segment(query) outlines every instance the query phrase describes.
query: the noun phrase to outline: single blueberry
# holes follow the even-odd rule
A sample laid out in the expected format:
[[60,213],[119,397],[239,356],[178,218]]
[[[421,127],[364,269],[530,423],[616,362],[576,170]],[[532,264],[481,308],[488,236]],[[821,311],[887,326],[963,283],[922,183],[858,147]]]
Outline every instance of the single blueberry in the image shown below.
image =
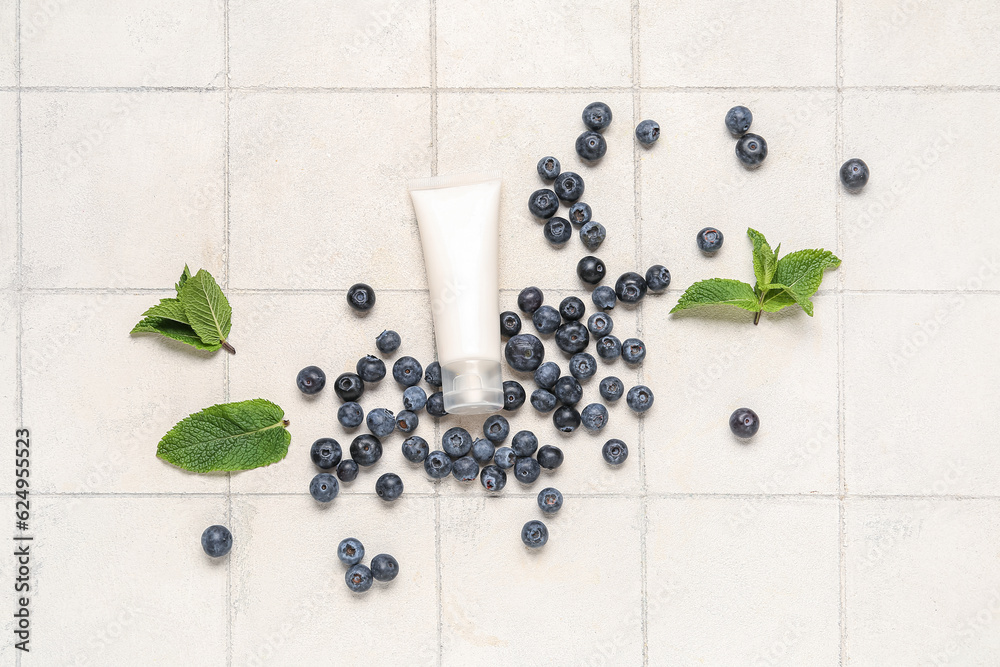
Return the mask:
[[581,319],[585,313],[585,305],[583,301],[577,297],[573,296],[565,297],[560,303],[559,310],[562,317],[568,321]]
[[328,470],[336,467],[340,462],[342,458],[342,450],[340,444],[333,438],[324,437],[316,440],[311,447],[310,452],[310,457],[313,463],[319,468],[323,470]]
[[571,433],[581,424],[581,418],[579,412],[574,408],[568,405],[562,405],[553,412],[553,423],[558,430],[565,433]]
[[601,312],[592,314],[588,319],[587,326],[590,333],[596,338],[600,338],[611,333],[614,325],[612,318],[608,314]]
[[371,572],[374,579],[381,582],[386,582],[391,581],[398,575],[399,569],[399,565],[396,559],[392,556],[388,554],[378,554],[371,560]]
[[427,411],[431,416],[440,418],[448,414],[444,408],[443,398],[443,394],[440,390],[429,395],[425,406]]
[[403,406],[406,411],[418,412],[425,407],[427,400],[427,395],[423,388],[416,386],[410,386],[405,389],[403,393]]
[[612,113],[610,107],[606,104],[602,102],[593,102],[585,107],[582,116],[585,126],[594,131],[602,131],[611,123],[612,117]]
[[696,239],[699,250],[707,254],[714,254],[722,247],[724,238],[722,232],[715,228],[707,227],[698,232]]
[[355,480],[359,472],[359,466],[353,459],[346,459],[341,461],[337,468],[337,476],[341,482],[351,482]]
[[518,457],[529,457],[535,453],[538,447],[538,440],[534,433],[525,429],[516,433],[512,439],[511,443],[511,447]]
[[360,425],[364,420],[364,413],[362,407],[356,402],[350,401],[342,404],[338,409],[337,414],[338,420],[343,427],[347,429],[353,429]]
[[606,267],[602,260],[593,256],[585,256],[578,262],[577,269],[578,277],[586,283],[594,285],[602,281],[606,273]]
[[414,431],[419,424],[419,417],[415,412],[408,410],[401,410],[395,417],[395,424],[397,429],[404,433],[410,433]]
[[537,503],[542,512],[549,514],[558,512],[563,503],[563,496],[560,491],[552,487],[548,487],[541,490],[537,497]]
[[534,381],[541,389],[551,389],[562,373],[557,363],[549,361],[542,364],[534,371]]
[[414,435],[407,438],[402,442],[401,449],[404,456],[407,460],[413,463],[421,463],[427,458],[429,451],[429,446],[425,439],[419,436]]
[[312,395],[321,391],[325,385],[326,377],[324,372],[319,368],[315,366],[308,366],[299,371],[296,380],[296,384],[301,392],[308,395]]
[[472,438],[470,434],[465,428],[455,426],[449,429],[442,435],[442,447],[445,452],[454,459],[467,455],[471,449],[472,445]]
[[369,412],[366,418],[366,423],[368,428],[376,437],[381,438],[389,435],[396,429],[396,420],[393,412],[385,408],[375,408]]
[[355,565],[363,560],[365,551],[363,544],[357,538],[345,538],[339,544],[337,550],[338,558],[344,563],[348,565]]
[[389,472],[380,476],[376,482],[375,487],[376,494],[384,501],[389,502],[394,501],[399,498],[403,491],[403,483],[401,478],[397,474]]
[[480,464],[485,464],[493,461],[495,450],[493,444],[484,438],[480,438],[474,441],[470,454],[475,461]]
[[612,402],[619,400],[622,396],[624,391],[624,385],[618,377],[610,376],[601,380],[599,387],[600,394],[604,400]]
[[628,449],[625,443],[618,439],[611,439],[606,442],[602,448],[602,455],[606,462],[612,465],[620,465],[628,458]]
[[557,402],[556,396],[548,390],[543,388],[538,388],[533,391],[530,398],[530,403],[534,409],[541,413],[547,413],[555,409]]
[[617,298],[613,288],[609,286],[600,285],[595,288],[592,293],[592,300],[597,308],[607,310],[615,308]]
[[355,593],[363,593],[371,588],[373,579],[371,570],[365,565],[359,563],[350,567],[345,574],[345,581],[349,589]]
[[553,185],[554,190],[559,200],[567,203],[571,203],[575,202],[582,197],[585,187],[583,179],[577,174],[573,172],[563,172],[555,181]]
[[616,282],[615,289],[617,298],[624,303],[633,304],[641,300],[645,295],[647,291],[647,284],[643,276],[635,272],[626,272],[620,276]]
[[529,211],[535,216],[544,219],[550,218],[557,212],[559,205],[559,200],[556,196],[556,193],[549,189],[540,189],[535,191],[530,195],[528,205]]
[[427,366],[424,373],[424,379],[427,384],[433,387],[441,387],[442,383],[441,369],[439,362],[435,361]]
[[517,301],[518,308],[523,312],[528,314],[532,314],[543,304],[543,293],[538,287],[526,287],[519,294]]
[[526,522],[522,528],[521,535],[522,542],[529,548],[539,548],[545,545],[548,539],[548,530],[544,523],[536,520]]
[[358,283],[353,285],[348,289],[346,297],[349,304],[355,310],[364,312],[369,310],[374,306],[376,298],[374,291],[369,285],[362,283]]
[[545,469],[551,470],[560,466],[565,458],[560,448],[549,445],[545,445],[539,448],[536,457],[541,467]]
[[756,434],[760,425],[759,417],[754,411],[748,408],[739,408],[732,413],[729,420],[730,428],[735,435],[741,438],[749,438]]
[[747,133],[741,137],[736,143],[735,151],[738,158],[745,167],[749,169],[755,169],[759,167],[767,156],[768,149],[766,141],[758,135],[751,133]]
[[334,475],[327,473],[318,473],[311,481],[309,488],[310,493],[315,500],[322,503],[327,503],[333,500],[337,495],[339,491],[339,483],[337,479]]
[[593,376],[596,372],[597,366],[595,358],[591,354],[584,352],[573,354],[569,362],[569,367],[571,375],[578,380],[584,380]]
[[357,375],[364,381],[371,383],[382,381],[386,374],[385,362],[373,355],[367,355],[357,361],[356,368]]
[[505,345],[505,358],[508,364],[513,370],[521,372],[533,372],[544,360],[544,348],[540,340],[532,334],[519,334],[510,338]]
[[656,293],[662,292],[669,286],[671,278],[669,270],[661,265],[653,265],[646,271],[645,280],[649,291]]
[[597,403],[592,403],[583,408],[580,414],[581,425],[589,431],[594,432],[602,430],[607,424],[609,416],[607,409],[603,404]]
[[643,360],[646,354],[646,349],[644,343],[640,340],[636,338],[629,338],[622,342],[621,356],[624,361],[629,364],[638,364]]
[[552,390],[559,401],[565,405],[575,405],[582,397],[583,389],[579,382],[573,376],[562,376],[556,383]]
[[739,105],[731,108],[727,113],[725,117],[725,124],[730,133],[737,137],[744,135],[749,129],[752,123],[753,116],[750,110],[744,106]]
[[504,405],[503,409],[509,411],[515,411],[522,406],[526,399],[526,394],[524,388],[519,382],[513,380],[503,381],[504,401]]
[[536,310],[532,316],[532,321],[537,331],[542,334],[552,334],[558,327],[561,322],[561,318],[558,311],[551,306],[543,305]]
[[588,222],[592,219],[592,208],[586,203],[577,201],[570,206],[568,210],[568,219],[574,227],[579,227]]
[[596,250],[602,244],[606,237],[606,228],[600,223],[595,221],[591,221],[584,224],[579,230],[580,238],[585,247],[591,251]]
[[522,323],[519,315],[512,311],[506,311],[500,314],[500,331],[502,337],[509,337],[517,334],[521,331]]
[[352,460],[361,466],[366,467],[373,465],[381,458],[382,452],[382,445],[380,440],[376,436],[368,434],[359,434],[351,443],[350,450]]
[[335,392],[340,399],[344,401],[355,401],[363,395],[364,391],[364,384],[360,376],[355,373],[343,373],[335,379],[334,387]]
[[414,358],[410,356],[402,356],[393,365],[392,373],[395,380],[404,387],[409,387],[418,384],[423,374],[423,369],[420,363]]
[[232,547],[233,540],[233,536],[230,530],[224,526],[220,525],[212,525],[205,529],[201,537],[201,542],[203,549],[208,556],[215,558],[222,557],[229,553]]
[[572,226],[566,219],[556,216],[547,220],[543,228],[543,235],[551,244],[560,246],[568,242],[572,235]]
[[650,409],[654,400],[653,392],[646,386],[642,385],[636,385],[629,390],[626,396],[626,402],[630,409],[637,413],[643,413]]
[[660,135],[660,125],[655,121],[647,119],[640,122],[635,129],[635,136],[640,143],[647,146],[651,145],[657,141]]
[[454,478],[461,482],[474,482],[479,475],[479,465],[473,457],[469,456],[464,456],[455,460],[451,467],[451,473]]
[[531,484],[535,482],[540,474],[541,469],[539,464],[534,458],[528,457],[521,457],[516,460],[514,471],[514,476],[521,484]]
[[606,154],[607,146],[607,142],[601,134],[593,131],[586,131],[577,137],[575,144],[575,148],[578,155],[584,160],[591,162],[599,160]]
[[429,453],[423,462],[425,471],[431,478],[438,479],[444,478],[451,473],[453,466],[452,459],[443,451],[436,450]]
[[537,164],[537,171],[540,177],[546,181],[551,181],[559,175],[561,168],[559,160],[551,156],[541,158]]
[[589,331],[585,325],[578,321],[568,321],[559,327],[555,335],[555,341],[558,347],[563,351],[569,354],[573,354],[584,350],[588,346],[590,339]]
[[840,179],[844,186],[850,191],[859,191],[867,184],[870,174],[867,164],[862,160],[858,158],[853,158],[846,161],[840,169]]
[[484,421],[483,428],[484,437],[494,444],[502,443],[509,436],[510,427],[508,420],[501,415],[491,415]]
[[399,334],[393,330],[385,330],[376,337],[376,346],[379,351],[385,354],[390,354],[396,351],[401,346],[401,339]]
[[507,477],[505,471],[495,465],[487,465],[480,471],[480,482],[487,491],[496,492],[501,491],[505,486]]
[[493,459],[494,464],[502,469],[509,469],[513,467],[517,460],[517,456],[513,449],[506,446],[504,446],[499,448],[494,452]]
[[608,335],[598,339],[595,345],[598,356],[606,360],[612,360],[617,358],[621,355],[622,349],[622,344],[616,336],[612,335]]

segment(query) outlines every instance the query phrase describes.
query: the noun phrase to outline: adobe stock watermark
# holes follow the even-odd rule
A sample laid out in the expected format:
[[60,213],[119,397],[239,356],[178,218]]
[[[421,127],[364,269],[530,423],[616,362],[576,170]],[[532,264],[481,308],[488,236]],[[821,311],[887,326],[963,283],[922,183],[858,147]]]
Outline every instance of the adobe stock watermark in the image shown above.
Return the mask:
[[722,40],[728,27],[732,24],[737,15],[733,5],[727,3],[723,11],[718,12],[703,24],[694,35],[689,36],[679,44],[677,49],[672,50],[670,54],[674,66],[679,69],[691,62],[699,59]]
[[877,25],[880,36],[884,38],[900,31],[924,8],[933,5],[932,0],[902,0],[894,5],[889,13],[887,18],[880,20]]
[[798,644],[806,633],[806,627],[797,619],[792,619],[786,623],[779,637],[769,644],[755,653],[751,658],[750,663],[751,667],[769,667],[787,664],[787,653]]
[[[965,617],[954,630],[952,638],[937,650],[932,653],[926,664],[938,667],[949,665],[986,664],[990,661],[981,662],[973,659],[973,643],[982,638],[987,632],[994,633],[998,632],[996,626],[1000,617],[1000,588],[994,587],[987,595],[981,607],[974,613]],[[986,655],[980,656],[985,659]]]
[[355,29],[348,40],[341,44],[340,49],[343,56],[347,57],[360,55],[373,45],[378,38],[384,33],[398,20],[410,17],[419,3],[396,0],[387,7],[379,9],[370,9],[363,20],[363,24]]

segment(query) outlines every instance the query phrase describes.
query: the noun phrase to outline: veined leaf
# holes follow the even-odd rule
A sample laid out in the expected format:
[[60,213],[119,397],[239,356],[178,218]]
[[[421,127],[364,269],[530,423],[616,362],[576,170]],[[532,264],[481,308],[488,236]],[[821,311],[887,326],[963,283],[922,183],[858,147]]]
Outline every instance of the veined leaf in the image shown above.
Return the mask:
[[752,312],[758,310],[758,298],[753,289],[749,284],[737,280],[716,278],[697,282],[690,286],[681,297],[676,306],[670,311],[671,313],[699,306],[715,304],[723,304],[736,306]]
[[778,261],[777,256],[777,251],[773,251],[762,233],[750,228],[746,232],[753,242],[753,265],[757,285],[760,289],[772,282]]
[[143,318],[158,318],[167,319],[186,324],[188,324],[187,316],[179,298],[167,298],[160,300],[159,304],[152,307],[143,313]]
[[205,350],[214,351],[220,348],[222,344],[207,344],[203,342],[189,325],[174,320],[156,317],[146,317],[136,325],[130,333],[157,333],[177,341]]
[[209,272],[201,269],[192,277],[186,280],[181,288],[180,299],[190,325],[205,344],[219,344],[232,351],[226,340],[231,327],[231,307],[221,289]]
[[175,284],[175,288],[179,298],[181,289],[185,283],[191,276],[189,268],[187,264],[185,264],[184,269],[180,277],[179,281]]

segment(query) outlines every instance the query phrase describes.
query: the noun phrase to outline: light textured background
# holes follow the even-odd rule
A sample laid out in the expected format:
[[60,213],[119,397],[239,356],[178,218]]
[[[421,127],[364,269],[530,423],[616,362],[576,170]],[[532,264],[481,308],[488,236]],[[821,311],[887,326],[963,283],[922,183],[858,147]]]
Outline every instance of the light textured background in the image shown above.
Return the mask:
[[[468,665],[1000,665],[1000,439],[997,435],[1000,290],[1000,8],[994,0],[551,1],[433,0],[316,3],[310,0],[0,0],[0,416],[11,442],[16,423],[32,428],[34,568],[32,652],[14,655],[10,614],[1,614],[0,664],[45,665]],[[405,180],[477,167],[503,168],[501,304],[510,309],[521,286],[538,284],[551,302],[582,290],[573,270],[583,246],[550,249],[525,208],[537,159],[550,153],[585,176],[588,201],[610,236],[599,252],[614,275],[662,261],[675,277],[669,293],[613,315],[620,338],[638,332],[650,349],[642,369],[601,368],[655,389],[656,406],[640,421],[615,404],[607,432],[563,439],[527,406],[512,421],[565,448],[566,465],[542,479],[567,495],[545,550],[528,554],[517,538],[522,522],[538,516],[534,493],[513,481],[499,498],[449,479],[435,484],[403,460],[394,435],[381,462],[324,508],[309,499],[308,444],[321,435],[351,441],[336,423],[333,391],[306,400],[293,386],[297,369],[315,362],[332,376],[353,366],[385,326],[401,331],[404,351],[428,363],[434,355],[424,272]],[[666,316],[683,287],[710,276],[751,278],[747,225],[789,249],[824,246],[845,260],[816,297],[816,316],[787,311],[752,327],[746,315]],[[227,476],[185,474],[153,458],[157,440],[176,420],[211,403],[261,396],[278,401],[293,421],[288,460],[263,470]],[[170,290],[183,263],[214,272],[233,301],[236,356],[203,354],[128,332],[143,310]],[[359,598],[346,591],[333,546],[349,534],[400,559],[401,577]],[[740,169],[722,120],[736,102],[750,106],[771,153],[757,173]],[[596,168],[579,164],[572,150],[584,105],[599,98],[614,107],[608,154]],[[237,539],[231,557],[213,563],[199,550],[200,531],[216,521],[232,526]],[[844,194],[836,169],[853,155],[866,159],[874,176],[862,195]],[[725,420],[741,404],[756,408],[764,425],[751,444],[736,443]],[[375,285],[379,305],[364,319],[348,313],[343,290],[358,279]],[[400,471],[407,492],[389,508],[371,492],[377,473]],[[709,223],[727,233],[726,247],[712,260],[697,254],[692,236]],[[619,471],[604,466],[598,448],[611,435],[627,440],[633,455]],[[660,121],[663,137],[651,151],[635,146],[631,129],[647,116]],[[13,559],[0,557],[0,609],[12,610]],[[400,405],[388,381],[364,397],[365,408]],[[0,476],[13,523],[13,455],[0,456]],[[433,443],[447,425],[480,421],[425,418],[419,432]]]

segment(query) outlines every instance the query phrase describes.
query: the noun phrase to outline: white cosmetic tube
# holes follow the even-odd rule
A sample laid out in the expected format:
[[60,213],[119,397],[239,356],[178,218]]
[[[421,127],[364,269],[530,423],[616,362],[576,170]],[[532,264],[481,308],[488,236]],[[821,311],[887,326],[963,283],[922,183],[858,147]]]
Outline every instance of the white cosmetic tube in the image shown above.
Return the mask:
[[454,414],[476,414],[493,412],[503,408],[504,401],[501,375],[498,278],[498,226],[501,174],[487,172],[435,177],[410,181],[408,187],[418,222],[432,308],[438,358],[441,368],[444,409]]

